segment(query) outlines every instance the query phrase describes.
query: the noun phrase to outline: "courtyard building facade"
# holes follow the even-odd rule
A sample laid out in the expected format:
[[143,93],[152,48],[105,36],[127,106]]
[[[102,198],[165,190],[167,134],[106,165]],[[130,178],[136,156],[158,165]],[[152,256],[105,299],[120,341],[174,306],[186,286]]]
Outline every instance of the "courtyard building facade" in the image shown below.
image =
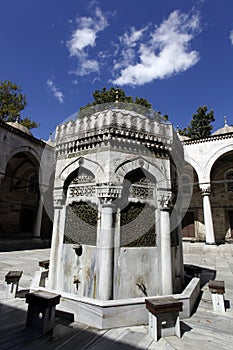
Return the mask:
[[233,153],[233,127],[226,125],[218,130],[209,137],[203,139],[193,140],[187,139],[182,141],[184,150],[184,155],[186,163],[185,170],[182,177],[182,181],[184,202],[187,195],[190,199],[190,194],[192,193],[188,211],[183,214],[182,227],[182,235],[184,240],[198,241],[202,241],[208,244],[219,244],[232,241],[233,235],[233,163],[232,159]]
[[[30,241],[34,239],[50,241],[51,239],[53,210],[52,192],[53,184],[53,148],[44,142],[33,137],[31,133],[28,129],[17,122],[11,123],[7,123],[0,121],[0,146],[1,150],[0,155],[0,239],[2,243],[2,250],[7,247],[11,248],[9,241],[13,242],[28,241],[28,246],[26,243],[21,247],[25,249],[30,246]],[[45,209],[45,202],[48,202]],[[50,207],[51,210],[46,210]],[[17,249],[15,245],[13,245]]]

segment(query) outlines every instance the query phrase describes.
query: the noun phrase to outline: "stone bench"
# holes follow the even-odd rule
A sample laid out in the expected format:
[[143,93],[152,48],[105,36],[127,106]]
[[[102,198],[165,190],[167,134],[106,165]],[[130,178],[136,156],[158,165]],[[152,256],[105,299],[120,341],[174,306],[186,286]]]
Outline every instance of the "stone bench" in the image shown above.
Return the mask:
[[26,294],[26,303],[28,303],[28,308],[27,315],[26,326],[36,329],[38,332],[43,334],[53,330],[55,317],[55,309],[56,305],[60,303],[60,297],[62,296],[53,293],[42,291],[37,291],[30,293]]
[[220,311],[220,312],[224,312],[226,311],[225,306],[225,297],[224,299],[225,288],[224,281],[212,280],[210,280],[209,283],[209,289],[211,293],[213,306],[213,310],[217,312]]
[[18,285],[21,277],[23,273],[23,271],[9,271],[5,277],[6,286],[5,295],[6,298],[15,298],[18,290]]
[[46,260],[42,261],[39,261],[39,267],[42,269],[40,270],[45,270],[49,269],[50,260]]
[[178,300],[171,297],[160,297],[162,298],[147,299],[145,300],[146,306],[149,312],[149,335],[157,342],[159,338],[168,336],[175,335],[179,337],[181,336],[179,316],[179,312],[182,311],[182,307],[183,303]]

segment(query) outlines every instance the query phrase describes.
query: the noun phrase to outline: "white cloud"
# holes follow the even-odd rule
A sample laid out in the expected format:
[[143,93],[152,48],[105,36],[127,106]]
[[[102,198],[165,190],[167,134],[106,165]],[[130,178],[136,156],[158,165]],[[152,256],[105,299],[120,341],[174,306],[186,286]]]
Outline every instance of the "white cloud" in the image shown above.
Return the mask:
[[82,29],[78,29],[73,33],[72,38],[69,42],[68,47],[69,47],[70,55],[73,56],[79,56],[81,50],[82,51],[85,47],[89,46],[93,46],[92,47],[95,45],[96,35],[96,34],[92,29],[88,28],[84,28]]
[[49,90],[53,93],[54,97],[58,100],[58,102],[62,104],[63,102],[64,104],[64,95],[55,85],[53,81],[54,80],[48,79],[46,83],[48,88],[49,88]]
[[131,27],[130,30],[130,34],[126,33],[128,32],[125,33],[119,38],[121,42],[122,43],[126,46],[131,46],[131,47],[136,45],[136,42],[142,38],[143,34],[147,28],[148,27],[143,28],[139,30],[136,30],[135,27]]
[[232,45],[233,45],[233,30],[231,30],[230,35],[229,37]]
[[135,27],[131,27],[129,31],[130,32],[125,32],[121,37],[120,35],[119,40],[120,44],[114,44],[115,46],[116,51],[115,52],[115,56],[119,55],[118,56],[114,61],[114,65],[113,69],[118,70],[134,63],[136,56],[137,51],[138,49],[138,45],[143,38],[143,34],[147,29],[147,27],[141,28],[143,29],[136,30]]
[[75,73],[80,76],[87,75],[94,72],[99,72],[99,64],[97,60],[91,59],[90,60],[89,55],[88,48],[96,46],[96,41],[98,37],[98,33],[104,30],[108,26],[108,22],[106,17],[103,13],[100,8],[96,7],[94,11],[93,17],[88,17],[84,16],[82,17],[78,17],[76,21],[77,27],[74,31],[71,37],[67,42],[67,45],[70,55],[76,57],[78,62],[78,67]]
[[79,70],[77,72],[76,70],[76,75],[78,75],[83,76],[89,74],[93,72],[99,72],[99,63],[95,60],[90,59],[86,59],[85,61],[84,59],[81,65]]
[[156,26],[148,35],[149,40],[143,42],[143,35],[147,28],[136,31],[133,27],[130,35],[123,34],[121,42],[127,43],[130,47],[131,51],[123,46],[120,60],[115,60],[114,69],[120,69],[118,76],[113,82],[116,85],[142,85],[157,79],[163,79],[188,69],[197,63],[199,59],[199,53],[194,50],[190,50],[190,42],[194,37],[196,32],[200,30],[200,19],[198,14],[193,15],[183,14],[176,10],[171,13],[167,19],[162,22],[160,26]]

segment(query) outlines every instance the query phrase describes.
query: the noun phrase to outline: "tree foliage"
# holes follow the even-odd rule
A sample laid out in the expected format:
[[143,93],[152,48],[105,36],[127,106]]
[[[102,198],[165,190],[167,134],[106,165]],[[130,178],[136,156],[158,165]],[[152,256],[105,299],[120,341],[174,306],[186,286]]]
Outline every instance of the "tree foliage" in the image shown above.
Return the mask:
[[95,90],[93,93],[94,101],[81,108],[81,109],[97,105],[98,104],[103,104],[107,103],[116,102],[117,99],[119,102],[136,104],[141,105],[148,108],[151,108],[152,106],[150,102],[147,99],[143,98],[136,97],[135,100],[130,96],[126,96],[125,92],[121,89],[117,89],[113,87],[108,90],[105,87],[101,89],[103,90]]
[[189,125],[183,129],[179,129],[178,131],[180,135],[186,136],[191,138],[192,139],[196,139],[209,137],[213,128],[212,124],[211,123],[215,121],[215,118],[213,110],[210,110],[208,113],[208,109],[206,105],[198,107],[198,108],[195,114],[193,114],[192,119]]
[[[100,90],[95,90],[93,93],[94,101],[81,108],[78,114],[79,117],[89,116],[104,109],[113,108],[114,105],[118,107],[116,108],[131,110],[137,113],[142,114],[150,118],[155,118],[162,122],[168,122],[168,115],[162,115],[161,112],[157,112],[152,110],[152,104],[146,99],[142,97],[136,97],[134,100],[132,96],[127,96],[124,91],[124,90],[112,87],[108,91],[105,87]],[[119,104],[115,104],[116,102]]]
[[27,105],[26,95],[22,93],[21,88],[17,84],[7,80],[3,81],[0,81],[0,120],[7,122],[15,122],[16,120],[20,123],[29,128],[29,129],[38,127],[40,125],[26,117],[22,118],[21,113]]

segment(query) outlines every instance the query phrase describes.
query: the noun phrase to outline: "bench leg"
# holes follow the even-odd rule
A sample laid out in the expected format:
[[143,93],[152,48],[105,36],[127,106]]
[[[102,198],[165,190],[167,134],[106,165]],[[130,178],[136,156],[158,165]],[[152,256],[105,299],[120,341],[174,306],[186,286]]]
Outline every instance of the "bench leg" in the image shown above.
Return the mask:
[[180,322],[178,313],[169,313],[159,314],[155,316],[150,311],[149,314],[149,333],[151,337],[152,337],[154,341],[158,341],[161,337],[171,336],[176,335],[177,337],[181,337]]
[[29,327],[33,328],[39,332],[43,334],[53,330],[55,318],[55,306],[51,306],[47,308],[45,307],[32,304],[29,304],[28,307],[27,318],[26,323],[27,327]]
[[226,312],[225,305],[224,294],[211,293],[212,297],[213,309],[215,312]]
[[5,298],[15,298],[16,296],[16,294],[18,290],[18,283],[7,283],[6,285],[5,294]]
[[150,311],[149,314],[149,333],[153,340],[157,342],[160,337],[161,337],[161,332],[159,335],[158,332],[158,326],[157,321],[158,321],[156,316],[154,316]]
[[180,338],[181,336],[180,321],[179,316],[178,316],[175,323],[175,335]]

